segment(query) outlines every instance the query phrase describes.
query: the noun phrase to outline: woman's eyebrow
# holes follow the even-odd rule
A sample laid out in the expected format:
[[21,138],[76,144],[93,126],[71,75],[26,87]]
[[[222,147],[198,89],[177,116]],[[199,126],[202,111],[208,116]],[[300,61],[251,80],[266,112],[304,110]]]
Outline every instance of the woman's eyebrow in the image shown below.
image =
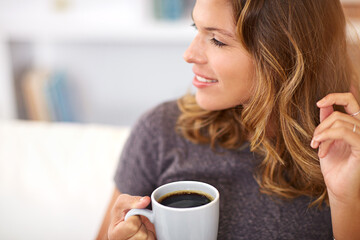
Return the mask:
[[230,37],[231,38],[235,38],[235,36],[231,33],[223,29],[216,28],[212,27],[205,27],[204,29],[207,31],[213,32],[214,31],[226,36]]
[[[205,31],[213,32],[217,32],[221,34],[229,37],[235,39],[235,35],[230,32],[226,30],[214,27],[204,27],[203,29],[207,30]],[[193,12],[191,12],[191,17],[196,27],[195,21],[193,16]]]

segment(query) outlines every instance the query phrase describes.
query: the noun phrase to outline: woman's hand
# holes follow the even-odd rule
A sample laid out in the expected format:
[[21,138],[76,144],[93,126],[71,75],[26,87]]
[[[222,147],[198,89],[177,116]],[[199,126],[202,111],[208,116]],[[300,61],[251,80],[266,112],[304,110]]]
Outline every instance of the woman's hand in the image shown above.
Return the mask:
[[[360,109],[359,105],[354,97],[351,93],[335,93],[328,95],[317,103],[320,110],[320,125],[316,128],[311,145],[314,149],[319,147],[318,155],[320,159],[321,170],[327,187],[330,205],[333,231],[336,240],[349,239],[360,239],[360,142]],[[346,113],[334,112],[333,105],[340,105],[345,107]]]
[[[352,200],[356,199],[360,200],[360,114],[352,117],[352,114],[357,113],[360,109],[359,105],[354,97],[351,93],[335,93],[328,95],[318,102],[317,104],[320,109],[320,118],[321,124],[316,128],[311,145],[314,148],[319,147],[318,155],[320,159],[321,169],[328,189],[329,197],[333,197],[337,200],[342,201]],[[347,113],[334,112],[333,107],[334,104],[344,106]]]
[[121,194],[118,198],[112,210],[111,215],[111,222],[108,231],[108,236],[109,240],[155,240],[156,238],[155,230],[153,225],[146,217],[140,216],[132,216],[127,219],[127,221],[124,221],[125,216],[128,211],[133,208],[144,208],[149,205],[150,201],[150,197],[138,197],[132,196],[125,194]]

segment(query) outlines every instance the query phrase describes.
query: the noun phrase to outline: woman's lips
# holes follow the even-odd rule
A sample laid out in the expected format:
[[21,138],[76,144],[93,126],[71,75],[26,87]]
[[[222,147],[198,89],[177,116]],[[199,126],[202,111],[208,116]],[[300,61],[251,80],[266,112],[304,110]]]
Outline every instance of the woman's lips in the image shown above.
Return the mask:
[[202,77],[198,75],[195,75],[195,76],[193,80],[193,85],[198,88],[202,88],[210,86],[215,84],[218,83],[218,80],[210,79]]

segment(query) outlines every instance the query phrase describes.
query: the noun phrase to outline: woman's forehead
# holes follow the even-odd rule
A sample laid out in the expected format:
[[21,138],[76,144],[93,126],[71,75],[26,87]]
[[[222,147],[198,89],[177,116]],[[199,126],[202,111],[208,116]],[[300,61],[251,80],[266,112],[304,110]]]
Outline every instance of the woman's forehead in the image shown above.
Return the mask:
[[193,19],[197,24],[201,24],[208,25],[206,24],[215,25],[211,27],[222,27],[227,26],[229,30],[235,28],[235,23],[233,17],[233,12],[232,7],[228,0],[197,0],[194,8],[192,14]]

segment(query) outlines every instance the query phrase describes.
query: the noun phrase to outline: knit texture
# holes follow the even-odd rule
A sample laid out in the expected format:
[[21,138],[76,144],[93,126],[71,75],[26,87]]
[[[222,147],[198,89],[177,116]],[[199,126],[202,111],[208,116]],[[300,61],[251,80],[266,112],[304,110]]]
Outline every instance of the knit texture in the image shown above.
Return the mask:
[[315,207],[309,208],[310,198],[304,196],[291,200],[283,200],[274,196],[270,196],[260,193],[258,185],[254,178],[254,171],[260,161],[260,157],[250,151],[249,147],[245,144],[241,149],[235,150],[217,149],[216,153],[207,145],[193,144],[175,132],[175,125],[180,112],[175,101],[164,103],[149,111],[142,116],[134,127],[124,148],[114,177],[116,185],[120,192],[132,195],[150,196],[152,191],[159,186],[173,181],[188,180],[202,181],[211,184],[220,191],[220,214],[218,240],[243,239],[251,240],[264,239],[304,239],[309,240],[332,239],[332,231],[330,211],[329,207],[325,206],[320,210]]

